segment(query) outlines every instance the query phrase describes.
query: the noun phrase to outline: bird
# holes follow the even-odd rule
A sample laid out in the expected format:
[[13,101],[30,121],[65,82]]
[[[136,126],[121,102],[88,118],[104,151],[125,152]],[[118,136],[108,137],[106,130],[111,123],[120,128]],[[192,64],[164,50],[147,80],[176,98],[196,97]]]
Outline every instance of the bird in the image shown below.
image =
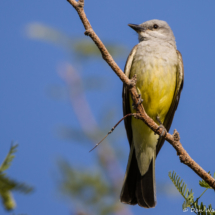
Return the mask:
[[[147,114],[159,125],[168,132],[172,123],[174,115],[178,105],[184,81],[184,70],[182,57],[181,53],[177,50],[175,38],[173,32],[167,22],[155,19],[150,20],[138,25],[134,24],[128,24],[132,29],[136,31],[138,35],[139,43],[134,46],[127,59],[124,71],[125,75],[131,79],[135,74],[137,78],[136,87],[137,91],[140,96],[140,100]],[[120,202],[132,205],[138,205],[145,208],[154,208],[157,202],[156,195],[155,170],[155,160],[165,140],[164,135],[160,136],[156,134],[141,120],[131,117],[127,117],[124,121],[128,140],[130,147],[130,151],[125,175],[120,197]],[[124,116],[130,113],[136,113],[135,107],[132,103],[131,95],[127,86],[123,83],[123,90],[122,94],[123,102],[123,112]]]

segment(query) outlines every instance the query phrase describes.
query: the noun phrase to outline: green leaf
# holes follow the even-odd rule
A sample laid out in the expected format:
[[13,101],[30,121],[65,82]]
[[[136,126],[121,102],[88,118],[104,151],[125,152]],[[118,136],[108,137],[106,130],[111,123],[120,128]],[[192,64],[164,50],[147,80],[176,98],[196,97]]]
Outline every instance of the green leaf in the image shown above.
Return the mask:
[[32,191],[33,189],[33,188],[23,183],[16,182],[16,181],[9,178],[8,178],[4,172],[6,170],[11,166],[11,163],[14,157],[15,157],[14,154],[17,150],[17,148],[18,144],[14,145],[11,145],[11,147],[8,154],[2,164],[0,168],[0,197],[4,206],[6,210],[12,210],[15,208],[16,204],[11,192],[12,190],[21,192],[26,194]]
[[172,174],[171,172],[168,173],[169,177],[179,192],[187,202],[187,204],[193,203],[192,202],[194,198],[192,190],[192,188],[190,192],[189,193],[189,189],[186,189],[187,185],[183,182],[183,179],[180,180],[180,178],[173,170]]
[[17,150],[18,144],[17,144],[13,146],[13,144],[12,144],[8,154],[7,155],[5,159],[0,167],[0,173],[3,172],[9,168],[13,159],[14,159],[15,155],[13,155]]
[[[209,184],[202,179],[202,180],[199,181],[199,185],[202,187],[210,189],[213,189]],[[214,179],[215,177],[215,172],[213,177]],[[211,175],[209,171],[208,173]]]
[[5,209],[9,211],[9,210],[13,210],[16,206],[16,204],[14,200],[11,192],[9,191],[7,191],[1,194],[2,202],[5,208]]

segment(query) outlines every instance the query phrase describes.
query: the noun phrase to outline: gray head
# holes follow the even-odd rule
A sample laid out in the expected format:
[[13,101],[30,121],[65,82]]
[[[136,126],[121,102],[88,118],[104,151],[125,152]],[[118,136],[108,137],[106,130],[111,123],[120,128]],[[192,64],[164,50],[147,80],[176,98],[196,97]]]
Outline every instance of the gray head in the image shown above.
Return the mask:
[[128,25],[135,30],[138,34],[140,43],[142,41],[156,40],[157,41],[164,41],[168,42],[174,46],[176,46],[175,43],[175,38],[173,33],[170,27],[165,21],[159,20],[153,19],[155,20],[150,20],[143,23],[139,25],[131,24]]

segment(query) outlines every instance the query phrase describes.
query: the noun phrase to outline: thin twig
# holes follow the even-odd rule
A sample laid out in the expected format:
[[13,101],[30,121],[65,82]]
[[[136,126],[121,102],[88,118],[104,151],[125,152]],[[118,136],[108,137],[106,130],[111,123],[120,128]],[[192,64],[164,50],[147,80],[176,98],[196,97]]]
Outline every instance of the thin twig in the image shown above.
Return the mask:
[[100,142],[95,145],[96,146],[92,148],[89,152],[93,151],[98,145],[106,139],[108,135],[112,133],[114,130],[121,122],[122,121],[127,117],[130,116],[135,116],[133,115],[135,114],[131,113],[126,115],[121,119],[120,119],[114,127],[112,127],[112,128],[107,134]]
[[[135,86],[136,82],[136,77],[133,77],[130,81],[128,78],[122,71],[115,62],[112,57],[107,50],[102,42],[93,30],[91,25],[87,18],[83,8],[84,6],[84,0],[80,0],[76,2],[75,0],[67,0],[75,9],[79,15],[80,18],[86,30],[84,35],[90,36],[95,43],[99,49],[101,53],[103,58],[122,81],[122,82],[128,86],[133,102],[136,107],[136,111],[138,116],[136,118],[140,119],[146,123],[156,134],[161,135],[162,130],[146,113],[142,104],[138,104],[139,99],[137,91]],[[175,130],[173,135],[167,133],[165,138],[176,150],[181,162],[187,165],[212,187],[215,191],[215,179],[211,176],[196,163],[189,155],[182,146],[180,142],[179,133]]]

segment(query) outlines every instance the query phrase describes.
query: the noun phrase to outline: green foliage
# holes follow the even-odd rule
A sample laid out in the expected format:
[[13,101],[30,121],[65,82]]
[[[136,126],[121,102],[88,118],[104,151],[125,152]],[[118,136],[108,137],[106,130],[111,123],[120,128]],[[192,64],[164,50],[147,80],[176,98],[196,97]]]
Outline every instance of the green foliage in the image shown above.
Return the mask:
[[[26,28],[26,33],[29,38],[33,39],[42,40],[53,43],[62,47],[72,53],[75,53],[75,56],[81,58],[96,58],[94,57],[101,59],[101,54],[97,47],[93,42],[93,41],[86,37],[72,37],[69,35],[60,31],[44,25],[39,23],[30,23]],[[116,44],[110,43],[105,43],[105,45],[108,50],[113,57],[120,57],[124,56],[126,52],[126,48],[124,46]]]
[[[74,46],[73,44],[73,49],[77,55],[78,54],[81,57],[97,57],[101,58],[101,54],[97,47],[96,46],[92,41],[88,39],[82,38],[83,39],[75,40],[73,38]],[[122,46],[115,44],[110,44],[106,43],[105,45],[109,52],[113,57],[117,57],[124,54],[125,48]]]
[[15,155],[13,155],[17,150],[18,144],[14,145],[14,146],[12,145],[11,147],[8,154],[0,167],[0,172],[3,172],[9,168],[13,159],[14,159]]
[[208,208],[201,202],[202,203],[198,204],[198,201],[202,195],[206,192],[206,190],[210,188],[210,187],[204,180],[200,181],[199,182],[200,186],[205,187],[206,187],[206,189],[195,201],[194,198],[194,193],[192,192],[192,188],[189,192],[189,189],[185,189],[187,188],[187,186],[183,181],[183,179],[179,179],[181,178],[173,171],[172,173],[170,172],[168,173],[169,177],[179,192],[183,197],[185,200],[182,206],[183,211],[187,211],[188,206],[190,209],[191,207],[191,211],[194,212],[199,215],[204,215],[215,214],[215,212],[212,208],[211,203],[208,207]]
[[21,192],[26,194],[30,193],[33,189],[33,188],[29,186],[24,183],[20,183],[7,177],[5,172],[11,165],[11,163],[15,156],[14,154],[17,150],[18,144],[15,145],[11,145],[11,147],[5,159],[0,167],[0,196],[2,200],[3,206],[4,206],[6,210],[11,210],[15,208],[16,204],[14,200],[11,192],[12,190]]
[[[202,187],[210,189],[214,189],[211,187],[210,186],[210,185],[202,179],[202,180],[199,181],[199,185]],[[215,177],[215,172],[213,177],[214,179]],[[208,173],[211,175],[209,171]]]
[[114,193],[111,185],[102,178],[100,173],[96,173],[93,171],[90,172],[89,169],[81,169],[75,168],[70,165],[67,162],[60,160],[59,165],[63,177],[60,181],[60,188],[63,193],[71,197],[72,192],[72,201],[80,208],[82,208],[89,213],[90,213],[96,210],[97,214],[103,215],[112,214],[114,209],[116,200],[113,196]]
[[185,203],[184,201],[182,208],[183,206],[183,209],[188,207],[192,204],[194,197],[192,190],[192,188],[190,192],[189,189],[186,189],[187,185],[182,181],[184,180],[180,180],[180,177],[173,171],[171,175],[171,172],[169,172],[169,176],[171,180],[179,192],[183,197],[185,199]]

